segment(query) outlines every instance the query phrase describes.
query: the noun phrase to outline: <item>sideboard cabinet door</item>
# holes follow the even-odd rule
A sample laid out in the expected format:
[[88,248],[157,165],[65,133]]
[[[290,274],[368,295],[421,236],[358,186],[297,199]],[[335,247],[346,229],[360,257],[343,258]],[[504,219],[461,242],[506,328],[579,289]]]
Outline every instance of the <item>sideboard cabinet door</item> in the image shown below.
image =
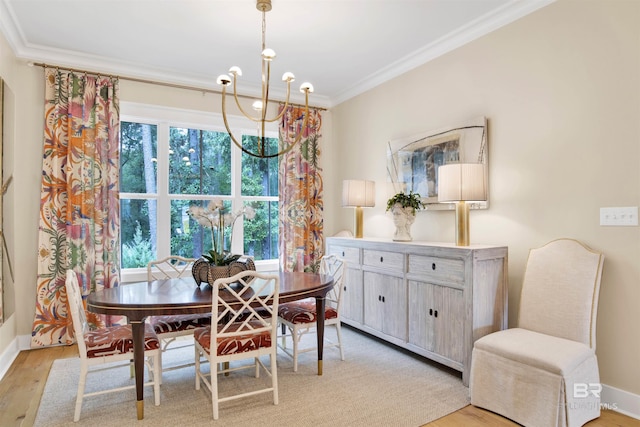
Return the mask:
[[353,326],[358,326],[363,324],[363,303],[364,299],[363,288],[363,277],[362,275],[360,249],[356,247],[345,246],[341,245],[329,245],[327,253],[335,256],[343,260],[346,264],[346,268],[343,283],[343,287],[341,307],[341,318],[347,323]]
[[364,299],[363,284],[363,274],[362,270],[347,266],[343,283],[343,287],[341,307],[341,318],[345,320],[350,320],[359,324],[363,324],[363,313],[364,309],[363,304]]
[[454,362],[463,363],[463,355],[462,351],[464,331],[464,302],[463,291],[459,289],[416,281],[408,281],[409,298],[408,321],[409,325],[408,343],[437,354]]
[[407,293],[403,278],[369,271],[364,271],[364,324],[370,328],[406,342],[406,309]]

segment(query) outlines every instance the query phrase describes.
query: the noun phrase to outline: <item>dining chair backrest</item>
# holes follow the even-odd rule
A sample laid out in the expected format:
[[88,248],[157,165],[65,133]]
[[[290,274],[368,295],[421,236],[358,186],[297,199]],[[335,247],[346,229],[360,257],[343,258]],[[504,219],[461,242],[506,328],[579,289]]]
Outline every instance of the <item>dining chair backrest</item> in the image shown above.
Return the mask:
[[343,281],[346,268],[346,262],[342,259],[333,254],[323,256],[321,260],[319,273],[322,274],[332,276],[334,284],[331,290],[327,293],[326,300],[326,304],[336,309],[337,312],[340,313],[341,298],[343,289]]
[[212,316],[216,321],[218,328],[212,328],[212,346],[217,342],[234,339],[245,334],[251,334],[270,333],[271,341],[274,346],[277,330],[277,311],[279,296],[279,276],[260,273],[252,270],[246,270],[228,278],[222,278],[215,281],[213,285]]
[[192,267],[195,259],[174,255],[172,255],[163,259],[151,261],[147,264],[147,280],[159,280],[172,278],[189,277],[192,273]]
[[82,299],[80,288],[76,273],[71,270],[67,270],[65,285],[67,295],[69,312],[71,316],[72,320],[74,334],[77,342],[79,354],[82,358],[86,357],[87,352],[84,337],[85,333],[89,330],[85,309]]
[[596,341],[596,319],[604,255],[589,248],[580,242],[572,239],[558,239],[530,251],[525,271],[521,294],[518,327],[545,334],[580,342],[594,349]]

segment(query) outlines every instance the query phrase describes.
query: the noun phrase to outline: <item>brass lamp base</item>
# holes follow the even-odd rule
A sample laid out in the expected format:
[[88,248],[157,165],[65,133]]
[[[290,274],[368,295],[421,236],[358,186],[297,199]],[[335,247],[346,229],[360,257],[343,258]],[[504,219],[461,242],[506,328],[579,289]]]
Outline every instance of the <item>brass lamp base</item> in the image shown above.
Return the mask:
[[355,237],[358,238],[362,238],[363,236],[363,208],[359,206],[355,208]]
[[456,246],[469,246],[469,207],[467,203],[463,201],[457,201],[456,204]]

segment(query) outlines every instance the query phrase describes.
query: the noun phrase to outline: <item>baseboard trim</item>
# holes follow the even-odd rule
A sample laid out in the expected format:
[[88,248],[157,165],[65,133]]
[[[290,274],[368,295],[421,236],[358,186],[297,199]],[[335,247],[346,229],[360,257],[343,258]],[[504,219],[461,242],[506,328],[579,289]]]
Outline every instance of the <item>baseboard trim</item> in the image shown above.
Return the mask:
[[0,355],[0,380],[2,380],[14,361],[21,350],[19,345],[20,337],[16,337],[7,347]]
[[640,395],[634,394],[633,393],[603,384],[601,396],[602,410],[613,410],[630,417],[640,420],[640,413],[638,412],[640,407]]

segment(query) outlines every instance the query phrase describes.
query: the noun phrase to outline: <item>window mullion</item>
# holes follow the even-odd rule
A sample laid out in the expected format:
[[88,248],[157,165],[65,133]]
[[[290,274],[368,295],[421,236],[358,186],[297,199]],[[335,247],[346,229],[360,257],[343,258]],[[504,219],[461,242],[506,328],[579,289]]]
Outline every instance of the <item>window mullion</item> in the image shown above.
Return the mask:
[[158,133],[157,137],[158,151],[157,185],[158,191],[157,227],[158,233],[157,238],[158,260],[171,255],[171,220],[170,216],[171,210],[171,201],[169,197],[169,124],[165,122],[158,123]]
[[[231,155],[232,162],[231,169],[232,191],[232,208],[233,212],[243,208],[243,201],[241,188],[242,180],[242,151],[234,145],[232,146]],[[240,254],[244,254],[244,231],[243,222],[244,218],[242,215],[236,222],[233,232],[233,238],[231,250],[232,253]],[[234,134],[242,136],[239,131],[234,130]]]

